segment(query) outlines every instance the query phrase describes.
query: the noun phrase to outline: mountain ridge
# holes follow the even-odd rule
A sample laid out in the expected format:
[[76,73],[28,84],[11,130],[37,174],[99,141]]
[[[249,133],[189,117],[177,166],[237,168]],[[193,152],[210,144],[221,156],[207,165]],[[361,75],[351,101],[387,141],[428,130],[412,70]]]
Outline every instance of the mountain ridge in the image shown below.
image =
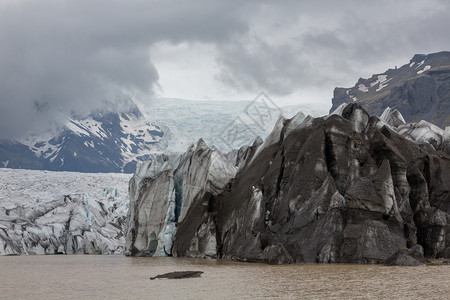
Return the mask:
[[450,125],[450,51],[443,51],[438,53],[426,54],[415,54],[409,63],[394,69],[390,69],[383,73],[374,75],[369,79],[360,78],[353,88],[335,88],[330,112],[336,109],[340,104],[356,102],[365,108],[370,114],[379,115],[388,107],[395,108],[401,112],[406,121],[411,122],[428,121],[443,128]]

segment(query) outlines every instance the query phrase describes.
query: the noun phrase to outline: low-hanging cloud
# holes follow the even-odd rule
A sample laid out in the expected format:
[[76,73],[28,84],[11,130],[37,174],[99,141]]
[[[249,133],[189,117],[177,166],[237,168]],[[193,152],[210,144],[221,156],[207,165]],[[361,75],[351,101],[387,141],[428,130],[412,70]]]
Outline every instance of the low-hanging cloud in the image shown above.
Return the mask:
[[233,35],[247,30],[247,24],[236,10],[241,9],[231,2],[213,1],[197,1],[195,7],[186,1],[149,1],[135,0],[129,1],[107,0],[91,1],[83,0],[69,1],[47,0],[38,1],[30,0],[0,2],[0,138],[19,136],[30,129],[47,128],[51,125],[60,125],[59,116],[69,113],[85,113],[101,107],[106,100],[140,94],[150,99],[158,82],[158,73],[151,59],[149,49],[155,42],[166,40],[175,43],[186,41],[195,41],[216,43],[227,39]]

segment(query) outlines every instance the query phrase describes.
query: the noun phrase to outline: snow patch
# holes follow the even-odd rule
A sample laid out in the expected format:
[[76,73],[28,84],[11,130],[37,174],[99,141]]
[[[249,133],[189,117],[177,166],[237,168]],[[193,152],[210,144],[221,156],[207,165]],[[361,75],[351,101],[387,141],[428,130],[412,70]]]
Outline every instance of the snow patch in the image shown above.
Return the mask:
[[426,71],[432,68],[431,67],[430,65],[427,65],[424,67],[425,68],[417,72],[417,74],[421,74]]
[[357,97],[354,96],[350,94],[350,90],[349,88],[346,92],[346,93],[354,102],[357,101]]
[[392,78],[388,79],[387,78],[388,75],[378,75],[377,78],[377,80],[371,83],[370,82],[370,87],[373,87],[379,84],[379,86],[376,90],[377,93],[379,91],[388,85],[387,83],[391,80],[392,80]]
[[87,148],[88,147],[95,148],[94,145],[93,141],[85,141],[84,144]]
[[367,92],[369,91],[368,87],[367,87],[363,84],[359,84],[358,87],[359,90],[363,92]]
[[422,64],[426,61],[424,60],[423,60],[414,68],[417,69],[422,65],[424,65]]

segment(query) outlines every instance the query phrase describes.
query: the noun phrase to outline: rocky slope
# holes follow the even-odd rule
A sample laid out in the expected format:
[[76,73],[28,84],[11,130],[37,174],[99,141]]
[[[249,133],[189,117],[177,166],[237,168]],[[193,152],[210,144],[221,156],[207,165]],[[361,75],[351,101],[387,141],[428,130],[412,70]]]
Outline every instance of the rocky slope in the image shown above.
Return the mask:
[[[351,104],[342,106],[328,117],[279,119],[273,131],[264,142],[260,141],[224,156],[208,148],[201,142],[186,153],[181,160],[165,157],[140,165],[130,184],[131,195],[127,234],[127,253],[131,255],[166,255],[196,257],[224,257],[248,261],[260,261],[274,263],[346,262],[355,263],[384,263],[418,265],[424,263],[424,257],[450,257],[450,155],[448,151],[449,134],[441,129],[435,135],[429,127],[418,124],[404,124],[403,117],[395,110],[386,110],[382,119],[370,115],[359,105]],[[414,134],[415,129],[430,134]]]
[[411,59],[409,64],[406,64],[399,68],[390,69],[381,74],[375,74],[371,78],[367,79],[360,78],[353,88],[336,88],[334,91],[333,104],[330,112],[334,110],[343,103],[350,103],[355,102],[363,106],[370,114],[379,115],[388,107],[394,108],[400,111],[407,122],[418,122],[422,120],[428,121],[438,126],[443,127],[450,125],[450,52],[445,51],[426,55],[418,54]]

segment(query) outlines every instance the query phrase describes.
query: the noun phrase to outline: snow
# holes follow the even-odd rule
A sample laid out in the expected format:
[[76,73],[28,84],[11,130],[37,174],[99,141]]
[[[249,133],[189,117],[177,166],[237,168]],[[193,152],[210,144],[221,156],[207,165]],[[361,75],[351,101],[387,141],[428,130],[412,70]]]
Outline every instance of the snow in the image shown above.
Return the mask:
[[0,168],[0,232],[0,254],[50,254],[62,250],[67,253],[122,253],[125,245],[121,219],[125,218],[128,206],[128,181],[132,175],[126,174],[99,174],[8,169]]
[[378,75],[376,80],[374,82],[370,83],[370,87],[373,87],[379,84],[379,86],[376,90],[377,92],[381,90],[389,84],[387,84],[391,79],[392,81],[392,78],[388,79],[387,78],[388,75]]
[[354,96],[350,94],[350,89],[348,89],[347,91],[346,89],[346,93],[354,102],[357,101],[357,97]]
[[380,83],[381,82],[382,82],[386,81],[387,75],[378,75],[377,80],[371,83],[370,82],[370,87],[372,87]]
[[424,67],[425,68],[417,72],[417,74],[421,74],[426,71],[432,68],[431,67],[430,65],[427,65]]
[[18,142],[23,144],[29,147],[32,152],[37,156],[43,155],[44,158],[48,158],[54,156],[60,149],[60,145],[53,145],[48,142],[53,136],[50,132],[42,135],[38,136],[31,134],[23,138],[17,140]]
[[102,127],[102,123],[95,120],[91,118],[84,118],[86,119],[76,120],[71,119],[67,122],[66,123],[66,127],[67,127],[75,132],[82,134],[88,135],[92,134],[98,137],[99,138],[105,138],[108,136],[105,132]]
[[414,62],[413,62],[410,64],[410,68],[416,63]]
[[125,114],[126,118],[121,115],[120,118],[122,131],[125,135],[129,134],[132,135],[139,136],[139,138],[144,140],[144,142],[155,142],[160,140],[160,137],[156,137],[151,135],[147,130],[158,130],[155,124],[149,123],[146,119],[142,118],[137,118],[132,114]]
[[368,87],[367,87],[363,84],[359,84],[358,87],[359,90],[363,92],[367,92],[369,91]]
[[426,61],[424,60],[422,60],[416,67],[415,69],[417,69],[422,65],[424,65],[422,64]]
[[[137,117],[132,114],[123,114],[119,116],[122,133],[127,136],[120,138],[123,144],[121,148],[121,152],[124,159],[124,165],[129,162],[136,160],[137,157],[152,153],[159,153],[149,146],[152,143],[157,143],[161,141],[163,137],[156,135],[152,135],[150,131],[160,132],[161,130],[159,126],[154,123],[149,122],[145,117]],[[132,137],[136,140],[134,141],[129,137]],[[134,152],[132,146],[134,146]]]
[[94,143],[91,141],[85,141],[84,144],[86,147],[96,148],[94,146]]
[[84,129],[78,125],[75,121],[71,120],[67,122],[66,121],[65,127],[77,134],[80,135],[84,135],[88,136],[90,135],[89,132]]

